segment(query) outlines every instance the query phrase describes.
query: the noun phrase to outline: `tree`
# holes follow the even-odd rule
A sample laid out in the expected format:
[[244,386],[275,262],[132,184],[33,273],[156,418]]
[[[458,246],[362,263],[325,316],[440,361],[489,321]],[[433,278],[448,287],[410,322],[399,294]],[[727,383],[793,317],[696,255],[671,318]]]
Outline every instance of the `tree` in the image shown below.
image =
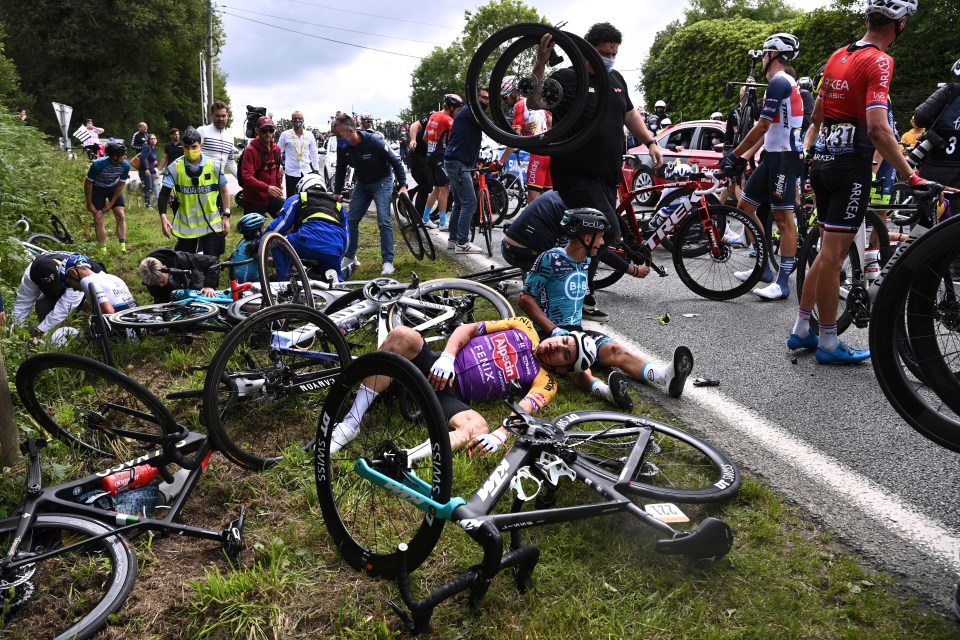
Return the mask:
[[16,68],[11,60],[4,55],[4,46],[5,36],[3,24],[0,22],[0,103],[12,108],[20,106],[28,106],[25,104],[12,105],[13,100],[22,98],[20,88],[19,75]]
[[799,16],[803,12],[788,5],[782,0],[691,0],[689,8],[684,11],[686,26],[703,20],[724,19],[734,16],[750,20],[766,22],[778,22]]
[[417,67],[412,74],[411,115],[429,113],[437,108],[440,98],[447,93],[455,93],[465,97],[466,73],[472,54],[490,35],[509,25],[521,22],[546,22],[535,9],[529,7],[521,0],[490,0],[488,4],[478,7],[474,12],[464,11],[465,25],[461,37],[445,48],[436,47]]
[[[205,48],[207,27],[207,0],[154,0],[148,3],[131,3],[120,0],[102,0],[96,3],[62,2],[58,0],[33,0],[28,12],[15,2],[0,3],[0,19],[16,37],[7,40],[5,54],[16,64],[24,93],[34,97],[32,117],[36,126],[48,134],[59,135],[59,126],[48,104],[53,101],[71,104],[76,119],[91,117],[112,136],[129,138],[139,121],[146,121],[154,131],[200,123],[201,117],[198,53]],[[225,96],[225,75],[215,69],[214,94],[218,99]],[[225,36],[216,23],[216,36],[221,43]]]

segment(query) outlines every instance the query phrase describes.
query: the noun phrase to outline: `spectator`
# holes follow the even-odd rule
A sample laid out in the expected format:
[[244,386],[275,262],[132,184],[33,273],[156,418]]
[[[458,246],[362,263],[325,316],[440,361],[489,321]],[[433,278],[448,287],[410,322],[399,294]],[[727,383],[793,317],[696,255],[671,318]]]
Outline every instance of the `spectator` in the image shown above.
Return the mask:
[[139,174],[143,185],[144,199],[144,205],[148,208],[152,208],[154,200],[154,184],[158,177],[157,170],[157,156],[156,152],[157,140],[155,135],[149,134],[147,140],[140,153],[140,165]]
[[87,153],[89,158],[93,160],[100,157],[101,153],[99,135],[104,133],[105,129],[94,126],[92,119],[85,120],[85,127],[86,137],[83,141],[83,147]]
[[104,224],[105,212],[112,210],[116,221],[116,232],[121,252],[126,252],[126,229],[123,191],[129,176],[130,165],[126,158],[126,149],[123,142],[111,141],[106,146],[106,157],[94,161],[88,171],[84,184],[84,190],[87,209],[94,215],[96,237],[102,253],[106,253],[106,230]]
[[[219,286],[219,270],[211,270],[210,267],[218,263],[218,256],[197,254],[169,249],[156,249],[141,261],[138,267],[138,276],[150,293],[155,304],[169,302],[173,291],[186,288],[198,291],[203,295],[211,297],[216,296],[216,290]],[[188,272],[188,273],[171,273],[166,270],[171,268]]]
[[147,143],[149,134],[148,133],[148,125],[144,122],[140,122],[138,125],[138,129],[132,136],[130,146],[135,154],[140,154],[143,147]]
[[277,144],[281,150],[284,163],[285,191],[287,197],[297,194],[297,185],[300,180],[309,173],[317,173],[319,166],[318,151],[316,139],[312,133],[304,130],[304,117],[302,111],[294,111],[291,117],[292,128],[283,132],[280,136]]
[[284,204],[282,183],[281,150],[274,142],[276,128],[272,119],[266,116],[258,118],[256,130],[257,136],[245,150],[242,164],[243,190],[239,200],[246,213],[268,213],[275,218]]
[[175,128],[171,128],[168,132],[169,139],[164,148],[164,154],[157,166],[158,173],[162,175],[170,164],[183,155],[183,144],[181,141],[181,135],[179,129]]
[[903,134],[900,141],[900,145],[903,150],[904,155],[908,155],[910,150],[919,143],[919,138],[925,133],[926,129],[918,126],[915,121],[915,116],[911,116],[910,123],[911,129]]
[[[945,145],[934,145],[920,166],[919,176],[953,188],[960,187],[960,153],[957,142],[960,138],[960,59],[953,64],[948,80],[928,97],[916,110],[913,118],[914,128],[921,127],[936,134],[945,141]],[[925,204],[926,208],[936,206],[935,200]]]
[[[200,252],[212,257],[221,256],[225,250],[225,237],[229,232],[230,209],[219,212],[217,203],[221,200],[229,203],[226,178],[214,170],[213,162],[201,153],[201,137],[197,130],[191,126],[186,129],[183,136],[184,154],[166,169],[158,202],[162,232],[168,238],[177,237],[176,250],[191,253]],[[166,212],[171,192],[175,193],[180,205],[174,213],[173,221],[168,220]]]
[[[232,142],[232,137],[226,131],[229,116],[227,107],[224,102],[217,100],[212,104],[210,110],[212,123],[197,128],[202,138],[202,151],[204,155],[212,160],[214,168],[218,175],[223,175],[226,171],[236,176],[237,168],[235,157],[236,150]],[[218,206],[223,207],[222,202]]]
[[27,113],[27,109],[23,107],[19,107],[17,110],[17,118],[21,121],[23,125],[27,126],[31,124],[28,117]]
[[344,114],[335,119],[334,132],[338,139],[338,150],[334,194],[341,201],[348,162],[355,168],[355,185],[349,207],[348,218],[349,242],[342,261],[343,268],[360,266],[356,258],[359,241],[359,224],[373,200],[376,206],[382,262],[382,275],[393,274],[394,242],[390,202],[393,192],[394,178],[400,186],[400,193],[406,194],[407,190],[405,173],[402,163],[381,137],[369,132],[356,130],[351,116]]

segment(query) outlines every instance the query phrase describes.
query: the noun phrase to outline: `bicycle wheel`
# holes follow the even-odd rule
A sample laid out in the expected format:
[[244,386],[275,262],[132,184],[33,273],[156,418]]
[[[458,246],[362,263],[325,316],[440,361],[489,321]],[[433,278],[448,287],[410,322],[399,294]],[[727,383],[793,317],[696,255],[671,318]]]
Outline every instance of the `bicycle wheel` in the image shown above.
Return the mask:
[[0,574],[0,591],[4,637],[74,639],[90,638],[107,624],[107,617],[119,611],[132,590],[137,574],[137,559],[123,536],[114,535],[88,542],[86,540],[111,532],[109,527],[92,519],[76,515],[38,515],[22,540],[16,540],[16,529],[20,518],[7,518],[0,522],[0,542],[5,550],[14,550],[13,562],[62,549],[71,545],[82,545],[46,559],[12,568],[3,568]]
[[524,183],[517,175],[505,172],[499,179],[503,184],[506,190],[507,198],[507,208],[504,217],[507,220],[512,219],[526,204],[526,191]]
[[312,445],[316,417],[330,387],[350,358],[350,352],[338,329],[323,313],[302,305],[284,304],[268,307],[239,324],[228,334],[212,359],[205,378],[202,408],[204,421],[219,449],[232,461],[251,470],[263,470],[278,461],[285,449],[293,446],[306,447]]
[[489,194],[489,200],[490,210],[492,214],[492,226],[500,225],[503,221],[506,215],[509,204],[509,197],[505,185],[498,180],[488,177],[486,182]]
[[[693,189],[687,188],[678,188],[665,195],[657,204],[657,212],[665,208],[673,213],[675,207],[679,205],[679,201],[685,198],[689,198],[693,192]],[[662,239],[661,244],[666,251],[672,252],[674,244],[674,236],[676,232],[676,227],[672,232],[668,234]],[[714,196],[708,194],[707,199],[709,209],[720,205],[719,200]],[[698,226],[694,226],[694,233],[699,234],[701,231]],[[698,243],[694,242],[693,247],[701,246]]]
[[463,279],[450,278],[431,280],[423,283],[416,290],[407,292],[406,297],[444,306],[444,309],[429,309],[406,303],[402,300],[391,305],[387,315],[387,328],[391,330],[399,325],[413,328],[419,332],[436,352],[441,350],[450,334],[460,325],[476,322],[511,318],[516,314],[508,300],[495,290],[483,284]]
[[64,244],[74,244],[74,239],[71,233],[70,233],[62,219],[56,214],[51,214],[50,221],[54,235]]
[[[752,247],[736,247],[724,242],[718,246],[720,256],[714,256],[708,235],[702,224],[699,213],[695,210],[686,216],[680,223],[674,233],[675,243],[673,254],[673,262],[678,275],[683,283],[695,293],[710,300],[729,300],[751,290],[762,277],[766,251],[761,242],[755,256],[751,257]],[[722,239],[727,232],[739,234],[752,233],[757,238],[763,238],[756,224],[741,210],[724,205],[715,205],[708,208],[715,227],[717,238]],[[750,276],[742,283],[734,274],[742,271],[750,271]]]
[[479,214],[478,227],[480,232],[484,239],[488,257],[492,257],[492,213],[489,192],[480,192],[478,200],[478,216]]
[[[258,254],[258,262],[260,273],[261,292],[265,297],[267,305],[294,303],[312,307],[314,302],[309,278],[298,255],[288,240],[280,233],[272,232],[261,238]],[[283,264],[287,265],[289,272],[283,273]],[[282,282],[286,286],[276,286]]]
[[[434,513],[426,513],[398,496],[362,477],[354,466],[362,460],[379,472],[441,503],[449,501],[452,481],[452,457],[447,426],[437,396],[421,372],[410,362],[396,354],[380,352],[361,356],[348,366],[332,387],[323,407],[316,434],[315,465],[318,499],[326,526],[335,544],[347,562],[356,569],[374,576],[395,577],[397,569],[397,548],[399,543],[407,543],[407,569],[411,572],[427,558],[440,536],[445,520]],[[362,416],[356,436],[335,453],[331,454],[331,442],[336,428],[352,409],[360,384],[374,385],[383,378],[393,379],[389,389],[379,394]],[[406,404],[404,411],[397,409],[401,396]]]
[[396,203],[395,214],[400,234],[403,239],[405,244],[413,256],[418,260],[422,260],[424,256],[424,249],[420,232],[415,220],[416,214],[415,207],[405,195],[399,194],[396,199]]
[[691,503],[704,503],[725,501],[737,495],[741,482],[740,471],[725,455],[700,438],[670,425],[633,415],[609,411],[591,411],[587,410],[565,414],[555,419],[552,424],[563,427],[567,434],[567,444],[577,452],[577,460],[614,482],[618,478],[643,426],[654,429],[649,444],[634,475],[630,480],[627,491],[637,495],[662,500]]
[[32,234],[25,240],[30,244],[37,246],[47,251],[56,250],[61,249],[64,243],[57,237],[43,233],[35,233],[37,234]]
[[[232,322],[237,323],[242,322],[257,312],[268,307],[263,302],[263,298],[262,294],[253,294],[239,299],[231,304],[227,309],[227,316]],[[314,308],[324,311],[329,304],[336,300],[338,296],[327,290],[314,289],[312,294],[314,299]]]
[[182,327],[198,324],[219,315],[220,307],[212,303],[196,301],[184,301],[135,307],[119,311],[109,316],[108,321],[113,325],[126,328],[153,329],[175,327]]
[[340,297],[328,306],[324,311],[338,327],[342,333],[349,347],[351,353],[355,356],[377,350],[379,346],[379,308],[371,304],[365,307],[366,311],[352,310],[349,318],[338,317],[351,306],[366,300],[361,289],[355,289]]
[[[960,366],[956,359],[957,332],[955,295],[947,292],[955,286],[952,272],[960,244],[960,217],[941,225],[915,242],[900,257],[881,283],[871,312],[870,337],[871,361],[880,386],[891,405],[910,426],[926,438],[953,451],[960,452],[960,414],[957,410],[958,396],[957,370]],[[902,325],[889,319],[905,317],[909,341],[923,374],[921,378],[914,376],[904,360],[900,349]]]
[[[836,320],[838,335],[843,333],[860,313],[865,318],[871,308],[866,289],[870,283],[865,280],[858,250],[855,243],[851,243],[839,274],[839,303]],[[807,273],[812,266],[820,250],[820,241],[821,231],[818,225],[810,229],[797,258],[796,282],[798,301],[801,296]],[[886,264],[892,252],[889,243],[889,239],[884,222],[874,211],[868,209],[865,216],[867,227],[866,233],[869,238],[873,229],[880,230],[875,236],[879,245],[878,260],[881,268]],[[814,333],[819,333],[819,321],[817,309],[811,312],[810,327]]]
[[31,415],[46,432],[86,454],[122,460],[128,460],[153,450],[160,444],[185,433],[159,399],[134,380],[113,368],[95,360],[71,354],[47,353],[33,356],[22,363],[15,376],[16,387],[21,401]]
[[91,281],[85,293],[87,303],[90,308],[89,329],[91,339],[96,342],[102,354],[104,363],[113,368],[114,363],[110,341],[110,328],[101,308],[97,302],[96,289]]

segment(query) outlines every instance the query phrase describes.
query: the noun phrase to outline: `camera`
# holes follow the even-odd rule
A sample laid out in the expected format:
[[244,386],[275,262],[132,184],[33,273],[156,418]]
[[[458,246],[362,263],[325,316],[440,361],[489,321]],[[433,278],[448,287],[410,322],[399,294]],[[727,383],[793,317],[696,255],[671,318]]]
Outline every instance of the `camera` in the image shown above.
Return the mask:
[[945,148],[944,140],[932,130],[928,130],[919,138],[919,142],[910,152],[907,157],[908,164],[915,168],[921,163],[929,152],[934,149],[941,149]]
[[256,128],[258,119],[267,114],[267,107],[255,107],[248,104],[246,108],[245,133],[246,138],[256,138]]
[[755,60],[760,60],[763,56],[763,49],[759,50],[748,50],[747,54],[750,59]]

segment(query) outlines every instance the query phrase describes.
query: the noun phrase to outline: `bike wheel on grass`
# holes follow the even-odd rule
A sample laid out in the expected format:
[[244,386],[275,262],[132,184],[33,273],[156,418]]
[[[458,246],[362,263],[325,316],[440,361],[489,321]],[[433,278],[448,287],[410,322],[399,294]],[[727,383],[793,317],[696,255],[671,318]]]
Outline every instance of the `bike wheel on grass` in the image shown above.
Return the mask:
[[14,378],[20,399],[31,415],[46,432],[86,454],[113,460],[129,460],[155,449],[183,432],[162,402],[136,381],[113,368],[97,361],[72,354],[47,353],[33,356],[22,363]]
[[196,301],[184,301],[135,307],[119,311],[109,316],[108,321],[111,325],[119,327],[139,329],[182,328],[198,324],[215,317],[220,313],[220,307],[212,303]]
[[[412,363],[396,354],[378,352],[360,356],[344,370],[331,388],[322,410],[316,432],[315,469],[318,497],[324,521],[336,547],[350,566],[373,576],[394,577],[398,568],[397,548],[400,543],[407,544],[407,569],[412,572],[428,557],[440,536],[446,519],[424,511],[361,476],[355,466],[362,461],[379,472],[441,503],[449,501],[452,482],[452,459],[448,429],[437,397],[424,376]],[[331,443],[337,426],[351,410],[361,384],[369,386],[384,378],[392,379],[391,387],[379,394],[362,417],[356,436],[332,454]],[[406,404],[402,412],[397,406],[401,397]]]
[[[281,233],[271,232],[261,238],[258,253],[258,264],[260,271],[261,292],[268,305],[288,303],[301,304],[311,307],[314,303],[309,277],[296,251],[287,239]],[[282,265],[275,264],[279,260],[287,265],[289,272],[281,275]],[[286,286],[276,286],[282,282]]]
[[323,313],[302,305],[285,304],[268,307],[236,326],[225,338],[211,361],[205,378],[202,409],[204,422],[221,451],[232,461],[251,470],[259,471],[276,463],[286,449],[293,446],[306,448],[312,445],[316,416],[330,386],[350,359],[349,350],[339,331]]
[[3,636],[25,638],[54,638],[58,640],[90,638],[106,625],[109,616],[118,612],[131,592],[137,575],[137,560],[127,541],[121,535],[107,535],[97,540],[87,541],[110,532],[109,526],[82,516],[49,514],[38,516],[22,539],[17,540],[19,518],[7,518],[0,522],[0,542],[5,550],[18,548],[12,560],[16,562],[76,545],[75,549],[17,567],[5,567],[0,574],[0,607],[2,611]]
[[612,481],[618,478],[642,428],[647,427],[653,430],[650,440],[635,474],[630,480],[627,491],[644,497],[674,502],[693,503],[719,502],[728,500],[738,493],[741,482],[739,470],[724,454],[696,436],[669,425],[634,415],[608,411],[593,411],[587,410],[562,415],[553,421],[554,425],[562,426],[567,433],[567,443],[578,453],[578,460]]
[[[696,294],[711,300],[726,300],[735,298],[752,289],[759,281],[763,274],[765,253],[764,243],[759,243],[759,250],[751,258],[751,247],[737,247],[722,241],[719,246],[720,256],[715,256],[698,211],[694,211],[681,221],[674,233],[673,263],[681,281]],[[708,208],[715,227],[717,237],[722,239],[726,232],[742,234],[749,231],[757,238],[763,237],[757,225],[741,210],[723,205],[713,205]],[[744,271],[751,272],[746,281],[739,280],[734,274]]]

